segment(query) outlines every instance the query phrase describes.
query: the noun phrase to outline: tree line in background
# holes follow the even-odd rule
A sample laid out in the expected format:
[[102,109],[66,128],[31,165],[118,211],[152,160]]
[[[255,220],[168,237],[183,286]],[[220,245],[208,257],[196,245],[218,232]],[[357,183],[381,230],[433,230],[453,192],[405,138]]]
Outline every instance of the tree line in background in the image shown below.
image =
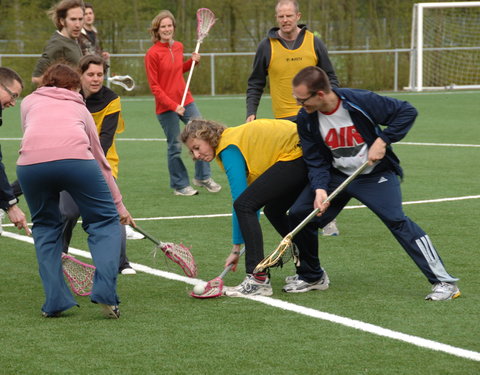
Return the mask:
[[[186,52],[193,51],[196,43],[196,10],[203,7],[211,9],[217,17],[216,23],[202,45],[200,52],[254,52],[259,42],[265,37],[268,30],[275,25],[275,0],[117,0],[113,1],[93,0],[97,27],[102,38],[103,48],[113,54],[144,54],[151,45],[148,28],[153,17],[162,9],[170,9],[177,19],[176,39],[184,43]],[[302,18],[300,23],[304,23],[322,39],[330,51],[406,48],[410,48],[411,19],[414,0],[299,0]],[[56,2],[48,0],[0,0],[0,54],[40,54],[55,28],[48,18],[45,12]],[[342,85],[377,90],[392,89],[394,54],[357,54],[343,55],[332,54],[331,58]],[[245,92],[247,80],[254,56],[216,58],[215,65],[217,83],[216,92],[222,94]],[[112,57],[112,73],[132,75],[140,85],[132,94],[144,94],[148,93],[142,57]],[[210,62],[204,58],[192,81],[192,92],[207,95],[210,91]],[[17,69],[28,82],[36,60],[32,59],[2,58],[2,64]],[[399,59],[400,87],[407,85],[409,55],[405,52]]]

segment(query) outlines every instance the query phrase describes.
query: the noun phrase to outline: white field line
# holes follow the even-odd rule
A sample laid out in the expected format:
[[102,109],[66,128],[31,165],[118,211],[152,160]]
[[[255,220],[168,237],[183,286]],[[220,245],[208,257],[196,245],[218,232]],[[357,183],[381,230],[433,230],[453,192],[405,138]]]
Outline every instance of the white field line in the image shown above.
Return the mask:
[[[404,342],[420,347],[475,361],[480,361],[480,353],[460,348],[415,336],[406,334],[361,321],[352,319],[302,306],[270,297],[255,296],[253,297],[242,297],[244,298],[273,307],[321,320],[327,321],[358,330]],[[173,273],[156,269],[141,264],[129,262],[135,270],[156,276],[193,285],[206,281],[200,279],[190,278]],[[33,238],[5,231],[0,235],[33,244]],[[86,251],[70,247],[69,253],[86,258],[91,259],[91,254]]]
[[[134,218],[135,221],[147,221],[170,220],[193,219],[205,219],[210,218],[229,217],[233,214],[229,213],[224,213],[222,214],[193,215],[183,216],[154,217],[142,218]],[[473,195],[471,196],[454,197],[446,198],[442,198],[426,200],[410,201],[403,202],[402,205],[412,205],[417,204],[438,203],[458,201],[464,200],[480,199],[480,195]],[[366,205],[350,205],[343,208],[346,209],[351,209],[366,208]],[[3,227],[13,227],[13,224],[3,224]],[[81,224],[81,219],[77,222]],[[263,212],[260,213],[263,215]],[[31,226],[31,223],[28,224]]]
[[[480,148],[480,145],[476,144],[452,144],[436,143],[414,142],[398,142],[394,145],[405,145],[422,146],[445,147],[455,147],[476,148]],[[116,138],[116,141],[141,142],[166,142],[166,138]],[[21,141],[22,138],[0,138],[0,141]]]

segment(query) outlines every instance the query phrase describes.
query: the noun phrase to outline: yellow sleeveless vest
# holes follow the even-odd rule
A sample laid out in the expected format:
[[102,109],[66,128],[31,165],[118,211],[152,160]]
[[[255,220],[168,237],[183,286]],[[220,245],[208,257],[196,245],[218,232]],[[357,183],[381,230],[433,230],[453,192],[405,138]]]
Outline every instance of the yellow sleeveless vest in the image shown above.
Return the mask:
[[219,144],[216,149],[217,161],[223,171],[225,169],[221,160],[218,156],[225,148],[231,145],[237,146],[240,150],[246,162],[248,170],[248,175],[247,180],[249,185],[275,163],[279,161],[288,161],[296,159],[302,156],[302,151],[299,145],[300,141],[298,136],[296,124],[292,122],[284,120],[260,119],[238,126],[225,129],[221,136]]
[[307,30],[303,42],[299,48],[292,50],[285,48],[279,40],[270,38],[271,50],[271,58],[268,70],[273,113],[275,118],[282,118],[296,116],[301,107],[297,105],[295,100],[292,95],[292,81],[295,75],[302,69],[308,66],[313,66],[317,65],[318,61],[314,48],[314,34]]
[[[102,110],[98,112],[92,114],[94,120],[97,127],[98,134],[100,134],[101,128],[104,118],[108,115],[113,113],[120,112],[118,121],[118,125],[116,130],[116,134],[124,132],[125,126],[124,121],[121,113],[121,109],[120,98],[118,97],[112,101]],[[119,157],[116,151],[115,140],[114,136],[113,142],[106,155],[106,158],[109,163],[112,170],[112,174],[116,180],[118,177],[118,171]]]

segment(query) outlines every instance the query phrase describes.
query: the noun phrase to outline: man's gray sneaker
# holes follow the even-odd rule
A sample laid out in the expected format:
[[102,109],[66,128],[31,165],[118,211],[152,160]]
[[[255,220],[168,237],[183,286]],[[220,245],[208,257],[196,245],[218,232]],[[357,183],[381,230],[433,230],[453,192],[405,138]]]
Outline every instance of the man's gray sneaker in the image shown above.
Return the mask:
[[336,224],[336,219],[334,219],[323,228],[322,233],[323,236],[336,236],[340,235],[339,230]]
[[205,180],[201,180],[193,179],[193,184],[196,186],[202,187],[206,188],[208,192],[214,193],[219,192],[221,189],[221,185],[215,182],[212,178],[209,178]]
[[307,292],[311,290],[324,290],[328,289],[329,285],[329,279],[325,270],[322,276],[318,281],[309,283],[298,278],[298,275],[288,277],[293,281],[287,283],[283,288],[283,291],[289,293],[300,293]]
[[288,284],[293,282],[297,280],[298,280],[299,276],[300,275],[296,274],[294,275],[288,276],[285,278],[285,282]]
[[268,276],[264,282],[260,282],[255,279],[253,275],[248,274],[245,278],[243,282],[239,285],[235,287],[224,287],[224,294],[231,297],[254,296],[258,295],[265,296],[272,296],[273,292]]
[[439,301],[453,299],[458,298],[461,294],[459,289],[455,283],[441,282],[433,284],[432,293],[428,294],[425,298],[426,300]]

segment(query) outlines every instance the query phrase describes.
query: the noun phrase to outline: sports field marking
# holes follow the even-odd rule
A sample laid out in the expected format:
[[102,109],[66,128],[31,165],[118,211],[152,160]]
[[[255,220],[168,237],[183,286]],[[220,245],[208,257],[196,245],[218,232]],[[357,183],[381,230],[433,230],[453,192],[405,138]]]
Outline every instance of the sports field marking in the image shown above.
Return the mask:
[[[229,217],[233,215],[230,213],[226,213],[224,214],[214,214],[198,215],[178,216],[158,217],[138,218],[134,218],[135,221],[145,221],[168,220],[193,219],[202,218],[208,218]],[[453,197],[447,198],[442,198],[426,200],[410,201],[403,202],[402,205],[426,204],[431,203],[439,203],[466,200],[476,199],[480,199],[480,195],[474,195],[472,196]],[[366,205],[350,205],[343,208],[346,209],[351,209],[366,208]],[[13,227],[13,224],[3,224],[3,227]],[[81,223],[80,219],[77,223]],[[260,213],[263,215],[263,212]],[[31,223],[28,224],[31,225]]]
[[[451,144],[435,143],[413,142],[398,142],[394,145],[404,145],[425,146],[448,147],[457,147],[476,148],[480,148],[480,145],[476,144]],[[141,142],[166,142],[166,138],[122,138],[120,137],[115,139],[118,141]],[[0,138],[0,141],[21,141],[23,138]]]
[[[372,334],[408,343],[416,346],[441,352],[463,358],[480,362],[480,352],[471,351],[420,337],[406,334],[368,323],[317,310],[270,297],[256,296],[251,297],[240,297],[267,305],[273,307],[321,320],[327,321]],[[135,270],[156,276],[193,285],[206,281],[200,279],[190,278],[173,273],[156,269],[141,264],[129,262]],[[33,244],[33,238],[9,232],[2,232],[3,236]],[[91,259],[91,254],[86,251],[70,247],[69,253],[86,258]]]

